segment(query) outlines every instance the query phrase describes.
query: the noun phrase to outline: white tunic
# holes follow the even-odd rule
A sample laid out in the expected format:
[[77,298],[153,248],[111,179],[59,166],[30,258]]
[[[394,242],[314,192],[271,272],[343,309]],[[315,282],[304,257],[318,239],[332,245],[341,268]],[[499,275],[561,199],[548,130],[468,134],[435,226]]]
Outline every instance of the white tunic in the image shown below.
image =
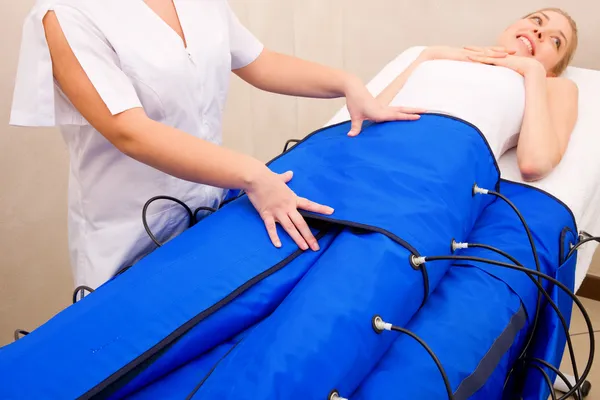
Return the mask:
[[403,87],[390,103],[395,106],[406,106],[423,108],[431,112],[446,114],[462,119],[476,126],[485,137],[496,159],[516,144],[523,120],[525,107],[525,89],[523,77],[512,69],[475,63],[446,60],[425,61],[415,69]]
[[[225,0],[174,0],[187,44],[187,48],[177,33],[141,0],[39,0],[25,21],[10,124],[24,126],[59,126],[70,152],[69,213],[69,245],[75,284],[97,287],[114,275],[119,269],[131,265],[155,248],[145,232],[141,218],[143,205],[153,196],[168,195],[182,200],[193,209],[199,206],[215,206],[223,199],[223,190],[185,181],[160,172],[123,154],[86,122],[57,86],[53,78],[51,61],[41,20],[49,10],[54,10],[69,43],[82,67],[113,115],[141,105],[150,118],[217,144],[221,144],[222,118],[231,72],[254,61],[263,49],[262,44],[240,24]],[[150,226],[160,241],[182,232],[188,224],[187,213],[174,202],[160,201],[151,206],[148,215]]]

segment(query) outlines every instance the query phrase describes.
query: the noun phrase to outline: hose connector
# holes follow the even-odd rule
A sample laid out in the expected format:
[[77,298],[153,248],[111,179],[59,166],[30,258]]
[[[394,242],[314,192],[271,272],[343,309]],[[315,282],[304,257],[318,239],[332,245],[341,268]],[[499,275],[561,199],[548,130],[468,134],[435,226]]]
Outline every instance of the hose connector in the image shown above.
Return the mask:
[[473,195],[479,194],[483,194],[485,195],[489,193],[489,190],[481,188],[476,184],[474,184],[473,187]]
[[349,400],[340,396],[338,391],[337,390],[333,390],[330,394],[328,398],[328,400]]
[[373,317],[372,322],[372,326],[376,333],[380,334],[381,333],[386,330],[391,332],[392,324],[384,322],[382,318],[378,315],[377,315]]
[[466,249],[469,247],[469,243],[457,242],[453,239],[452,242],[452,252],[454,252],[457,250],[462,249]]
[[414,255],[411,255],[409,259],[409,262],[412,267],[416,270],[420,269],[420,266],[425,264],[426,260],[425,257],[418,257]]

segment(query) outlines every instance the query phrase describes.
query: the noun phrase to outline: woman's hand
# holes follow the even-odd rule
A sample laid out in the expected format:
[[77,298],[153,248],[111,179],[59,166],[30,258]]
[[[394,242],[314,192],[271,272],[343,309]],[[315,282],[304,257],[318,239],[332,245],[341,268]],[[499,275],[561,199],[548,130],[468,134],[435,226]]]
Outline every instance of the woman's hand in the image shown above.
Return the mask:
[[346,87],[345,91],[347,102],[347,106],[351,119],[351,129],[347,135],[352,137],[357,136],[361,131],[364,120],[370,120],[374,122],[378,122],[404,120],[416,120],[420,118],[420,114],[424,113],[427,110],[404,107],[390,107],[384,105],[373,97],[365,86],[358,79],[350,79]]
[[516,50],[507,48],[502,46],[483,46],[485,47],[477,46],[465,46],[464,49],[470,52],[473,52],[488,56],[503,58],[509,55],[514,55],[516,52]]
[[292,171],[281,174],[274,173],[265,167],[257,175],[252,181],[246,192],[251,202],[263,220],[270,238],[276,247],[281,247],[281,242],[277,234],[276,223],[279,223],[302,250],[310,248],[315,251],[319,250],[318,243],[304,219],[297,210],[300,209],[321,214],[329,215],[333,214],[333,209],[297,196],[286,184],[292,179]]
[[420,54],[421,61],[442,60],[449,60],[469,62],[473,60],[470,59],[471,56],[484,56],[492,58],[505,58],[507,55],[516,53],[515,51],[502,47],[495,46],[487,47],[467,46],[463,48],[450,47],[446,46],[434,46],[432,47],[428,47]]
[[504,58],[489,57],[478,55],[472,55],[468,57],[473,61],[485,64],[500,66],[509,68],[524,76],[534,73],[538,73],[546,75],[546,71],[543,65],[535,58],[510,55]]

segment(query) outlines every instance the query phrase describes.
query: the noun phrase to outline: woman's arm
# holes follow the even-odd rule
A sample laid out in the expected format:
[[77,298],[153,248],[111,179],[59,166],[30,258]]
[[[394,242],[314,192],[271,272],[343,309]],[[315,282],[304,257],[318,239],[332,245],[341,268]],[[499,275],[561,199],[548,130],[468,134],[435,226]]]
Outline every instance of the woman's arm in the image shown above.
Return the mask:
[[525,91],[525,106],[524,117],[517,146],[517,157],[520,170],[524,180],[533,181],[541,179],[548,175],[559,163],[565,152],[572,132],[577,119],[578,109],[578,89],[574,82],[564,78],[547,78],[547,72],[540,62],[533,58],[516,56],[511,56],[501,59],[475,56],[471,57],[473,61],[502,66],[513,69],[524,77]]
[[509,54],[508,50],[498,47],[493,47],[481,48],[477,47],[457,48],[440,46],[426,47],[415,60],[393,81],[376,97],[383,105],[389,105],[398,94],[414,71],[419,66],[424,62],[428,61],[445,59],[448,60],[471,62],[469,56],[482,55],[487,55],[491,57],[496,57],[501,58]]
[[384,105],[389,105],[392,101],[398,94],[403,87],[410,76],[411,76],[415,69],[425,61],[427,61],[427,54],[424,50],[421,55],[414,60],[409,66],[383,90],[376,97],[379,102]]
[[67,97],[87,121],[123,153],[143,163],[181,179],[223,188],[244,189],[264,221],[271,239],[276,246],[281,246],[274,223],[279,222],[302,249],[307,249],[307,244],[314,250],[318,249],[317,241],[296,209],[300,208],[319,213],[331,214],[333,210],[297,197],[286,184],[291,178],[291,173],[278,175],[270,171],[264,164],[253,158],[197,138],[179,130],[150,119],[141,108],[133,108],[118,114],[112,115],[76,58],[65,37],[54,12],[49,12],[43,21],[52,61],[54,77]]
[[547,78],[544,68],[539,70],[534,69],[525,75],[526,103],[525,112],[521,131],[517,147],[517,157],[520,170],[524,180],[533,181],[541,179],[548,175],[560,162],[565,152],[578,115],[578,89],[575,83],[565,78]]

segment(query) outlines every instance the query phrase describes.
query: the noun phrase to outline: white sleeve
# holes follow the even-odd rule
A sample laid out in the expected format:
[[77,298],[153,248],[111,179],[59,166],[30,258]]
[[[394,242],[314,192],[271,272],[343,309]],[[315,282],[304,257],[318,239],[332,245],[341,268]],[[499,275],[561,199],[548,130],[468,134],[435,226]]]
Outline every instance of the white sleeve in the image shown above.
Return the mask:
[[241,23],[226,0],[227,13],[228,13],[229,32],[231,59],[232,63],[231,66],[232,70],[238,69],[246,66],[258,58],[264,47],[262,43],[243,25]]
[[47,4],[33,10],[28,16],[24,25],[11,113],[10,125],[33,126],[86,125],[86,121],[56,86],[52,71],[52,64],[42,21],[49,9],[54,11],[66,38],[72,50],[89,79],[112,114],[117,114],[131,108],[142,107],[132,82],[120,67],[117,55],[102,33],[87,16],[71,6],[52,6]]

